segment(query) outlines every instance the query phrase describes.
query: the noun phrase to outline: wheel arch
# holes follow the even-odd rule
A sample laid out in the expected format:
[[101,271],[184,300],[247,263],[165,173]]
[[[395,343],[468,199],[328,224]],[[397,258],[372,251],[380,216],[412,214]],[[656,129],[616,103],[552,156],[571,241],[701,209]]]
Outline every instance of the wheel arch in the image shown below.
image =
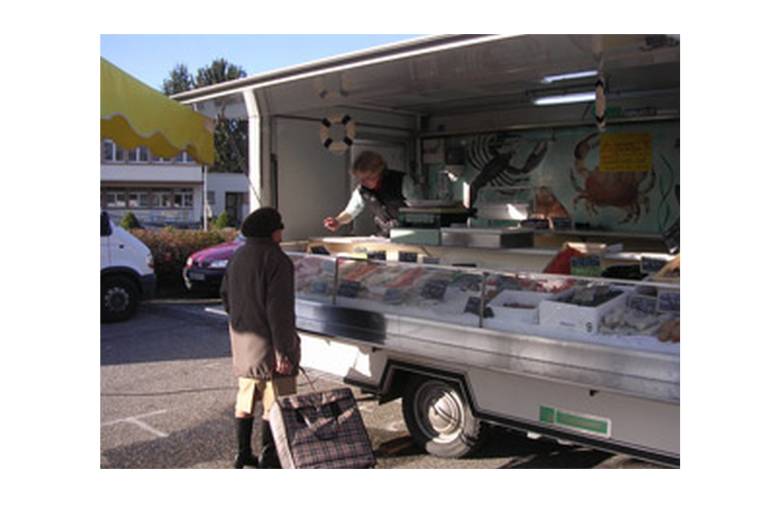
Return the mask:
[[136,285],[139,290],[141,290],[141,282],[140,277],[137,271],[129,267],[108,267],[101,270],[101,279],[109,277],[127,277]]
[[382,378],[379,384],[380,403],[385,403],[401,397],[409,380],[413,378],[432,378],[456,384],[459,390],[473,414],[477,413],[473,394],[467,378],[466,374],[413,363],[389,359],[386,364],[385,369],[382,373]]

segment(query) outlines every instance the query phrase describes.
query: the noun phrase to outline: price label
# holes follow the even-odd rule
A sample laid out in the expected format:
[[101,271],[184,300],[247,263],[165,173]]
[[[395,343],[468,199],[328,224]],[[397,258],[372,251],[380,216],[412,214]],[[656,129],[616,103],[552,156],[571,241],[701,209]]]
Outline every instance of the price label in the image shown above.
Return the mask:
[[398,256],[398,260],[401,262],[405,262],[416,263],[418,260],[418,253],[414,252],[409,252],[399,251]]
[[658,258],[642,257],[641,262],[640,268],[642,273],[649,274],[654,274],[661,270],[668,261]]
[[319,295],[328,295],[328,283],[324,281],[316,281],[311,284],[311,293]]
[[657,302],[657,308],[659,313],[674,313],[679,314],[680,310],[680,293],[678,292],[659,290]]
[[316,245],[318,246],[312,246],[310,249],[311,253],[316,254],[326,255],[330,255],[330,252],[325,248],[327,247],[320,245]]
[[636,294],[629,297],[628,307],[647,314],[655,314],[657,307],[657,298],[650,296]]
[[404,300],[404,295],[402,289],[391,288],[386,290],[384,298],[384,302],[388,304],[401,304]]
[[447,280],[437,279],[430,279],[424,285],[421,292],[421,296],[426,299],[435,300],[443,300],[449,282]]
[[549,230],[549,221],[546,219],[527,219],[521,221],[520,224],[522,227],[529,228],[536,230]]
[[386,251],[372,251],[367,253],[367,259],[370,260],[378,260],[385,261],[386,259]]
[[571,275],[590,277],[599,277],[601,273],[601,268],[600,257],[597,255],[588,255],[584,256],[576,256],[571,258]]
[[[464,312],[480,316],[480,311],[481,301],[479,297],[469,297],[465,306]],[[494,317],[493,311],[489,306],[485,306],[483,313],[483,318],[490,318]]]
[[551,218],[554,230],[570,230],[573,228],[573,224],[572,219],[568,218]]
[[362,285],[360,282],[344,280],[340,283],[337,291],[337,295],[339,296],[351,298],[356,298],[362,289]]

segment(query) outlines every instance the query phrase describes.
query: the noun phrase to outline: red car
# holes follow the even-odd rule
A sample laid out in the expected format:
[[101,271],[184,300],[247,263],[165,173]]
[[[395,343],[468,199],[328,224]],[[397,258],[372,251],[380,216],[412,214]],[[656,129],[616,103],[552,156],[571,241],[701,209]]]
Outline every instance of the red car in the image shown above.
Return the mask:
[[245,243],[245,237],[238,233],[237,238],[231,242],[227,242],[198,251],[190,255],[182,272],[186,288],[191,291],[205,291],[218,293],[227,265],[235,251]]

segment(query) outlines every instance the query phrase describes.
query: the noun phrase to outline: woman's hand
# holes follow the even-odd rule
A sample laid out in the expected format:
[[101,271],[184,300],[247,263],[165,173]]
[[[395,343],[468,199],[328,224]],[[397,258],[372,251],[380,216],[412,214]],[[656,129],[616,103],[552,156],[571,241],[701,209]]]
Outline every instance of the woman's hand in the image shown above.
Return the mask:
[[334,217],[326,217],[323,222],[325,228],[333,232],[337,231],[338,229],[341,225],[339,221]]
[[277,374],[286,375],[290,375],[293,370],[293,365],[287,357],[283,356],[278,356],[276,363],[276,368],[275,370]]

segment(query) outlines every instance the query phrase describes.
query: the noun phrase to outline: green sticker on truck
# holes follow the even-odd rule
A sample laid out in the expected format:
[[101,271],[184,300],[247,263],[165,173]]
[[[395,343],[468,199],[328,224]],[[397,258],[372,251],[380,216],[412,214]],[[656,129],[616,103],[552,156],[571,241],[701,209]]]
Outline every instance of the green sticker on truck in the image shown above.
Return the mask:
[[539,413],[539,421],[545,423],[561,427],[604,437],[610,437],[611,433],[611,420],[607,418],[564,410],[552,407],[540,406]]

